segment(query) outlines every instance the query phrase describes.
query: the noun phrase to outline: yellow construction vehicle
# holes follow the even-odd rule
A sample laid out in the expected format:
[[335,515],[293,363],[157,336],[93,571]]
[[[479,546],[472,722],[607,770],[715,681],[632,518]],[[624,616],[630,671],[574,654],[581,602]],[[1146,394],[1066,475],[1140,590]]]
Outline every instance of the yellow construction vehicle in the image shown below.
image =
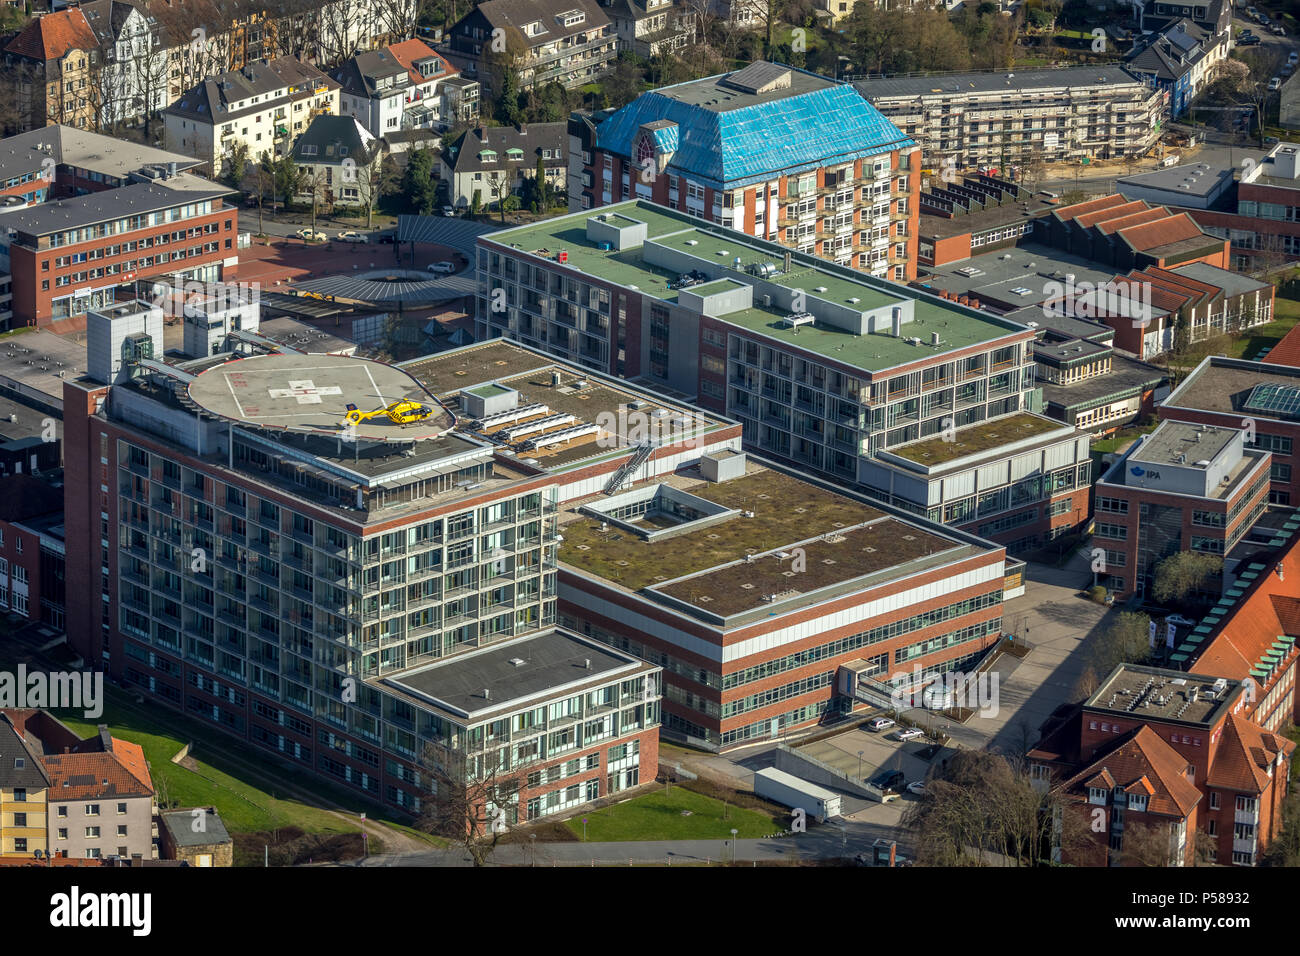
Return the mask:
[[435,409],[418,401],[407,399],[403,399],[394,402],[387,406],[373,411],[363,411],[349,403],[345,420],[341,424],[345,426],[358,424],[364,421],[386,415],[394,424],[403,425],[422,421],[435,414]]

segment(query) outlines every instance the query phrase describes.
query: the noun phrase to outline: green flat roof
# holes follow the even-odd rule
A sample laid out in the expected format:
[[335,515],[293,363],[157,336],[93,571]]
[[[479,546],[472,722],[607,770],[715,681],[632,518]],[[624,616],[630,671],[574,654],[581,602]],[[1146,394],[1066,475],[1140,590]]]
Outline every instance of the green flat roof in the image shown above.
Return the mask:
[[[810,263],[808,257],[792,252],[792,270],[771,275],[766,281],[841,305],[866,311],[904,300],[915,300],[913,321],[903,324],[903,338],[877,333],[858,336],[826,327],[803,326],[796,330],[779,327],[786,311],[757,307],[721,316],[716,319],[856,368],[875,372],[1030,331],[1014,323],[962,307],[918,298],[916,290],[858,273],[860,279]],[[611,283],[635,289],[666,302],[678,302],[677,291],[668,287],[680,274],[644,262],[640,246],[622,250],[602,250],[586,236],[586,219],[598,212],[593,209],[492,233],[483,239],[553,260],[557,253],[567,252],[566,265]],[[760,240],[713,225],[703,226],[700,220],[648,202],[630,201],[598,209],[600,213],[646,222],[648,239],[667,247],[694,255],[717,267],[731,268],[736,255],[744,266],[766,260],[782,270],[785,252],[763,249]],[[938,332],[941,344],[938,350],[928,344],[932,333]],[[917,346],[907,344],[906,337],[919,337],[924,344]],[[743,283],[748,274],[732,274]]]
[[1026,413],[1017,413],[957,429],[949,438],[939,435],[895,448],[888,449],[889,453],[923,465],[932,466],[997,448],[1013,442],[1069,427],[1065,423]]

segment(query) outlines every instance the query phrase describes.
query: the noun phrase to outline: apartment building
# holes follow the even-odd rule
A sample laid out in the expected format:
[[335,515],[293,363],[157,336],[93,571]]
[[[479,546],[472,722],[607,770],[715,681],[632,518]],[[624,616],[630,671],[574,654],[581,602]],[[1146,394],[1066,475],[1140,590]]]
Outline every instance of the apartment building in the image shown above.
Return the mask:
[[456,83],[460,73],[422,40],[411,39],[371,52],[358,53],[330,73],[340,87],[339,114],[354,117],[375,137],[383,137],[403,130],[444,128],[477,114],[478,96],[465,96],[467,84],[477,90],[477,82]]
[[1144,78],[1168,97],[1169,115],[1175,119],[1186,113],[1193,99],[1213,81],[1219,67],[1227,58],[1231,43],[1229,31],[1217,33],[1200,27],[1186,17],[1170,23],[1148,37],[1144,37],[1126,59],[1126,67],[1131,73]]
[[698,15],[676,0],[603,0],[601,7],[612,23],[619,53],[627,52],[647,59],[682,49],[696,37]]
[[0,710],[0,858],[19,857],[33,858],[38,852],[43,855],[48,852],[47,821],[50,778],[39,757],[39,752],[25,738],[20,726],[16,726],[8,711]]
[[[1106,809],[1106,845],[1083,855],[1084,865],[1122,865],[1127,845],[1131,858],[1167,854],[1167,859],[1147,859],[1144,865],[1191,865],[1194,857],[1225,865],[1257,865],[1260,855],[1280,832],[1294,743],[1259,726],[1246,716],[1251,684],[1199,671],[1195,673],[1133,664],[1119,664],[1081,706],[1045,725],[1039,743],[1028,754],[1031,774],[1042,786],[1086,790],[1086,810]],[[1134,834],[1130,822],[1167,825],[1168,845]],[[1161,779],[1151,779],[1123,748],[1137,740]],[[1174,805],[1165,804],[1161,821],[1148,816],[1161,811],[1159,794],[1161,787],[1180,794]],[[1176,777],[1194,785],[1201,799],[1194,801]],[[1135,836],[1145,847],[1132,846]]]
[[899,77],[859,80],[855,84],[860,93],[907,136],[920,145],[928,166],[956,169],[991,166],[1005,174],[1007,167],[1019,167],[1040,157],[1045,162],[1074,161],[1084,158],[1113,159],[1142,154],[1156,142],[1160,121],[1166,111],[1164,94],[1122,67],[1101,65],[1005,72],[951,74],[929,77]]
[[618,53],[618,40],[609,17],[595,0],[488,0],[479,4],[447,31],[447,50],[453,61],[463,62],[466,75],[479,81],[491,96],[495,60],[507,59],[520,89],[525,91],[558,82],[569,90],[599,78],[610,69]]
[[[227,353],[181,367],[117,360],[114,348],[92,348],[88,376],[65,384],[70,573],[103,584],[69,596],[69,633],[78,652],[149,698],[394,808],[415,813],[430,789],[425,753],[430,745],[474,756],[469,771],[483,779],[479,757],[508,747],[505,769],[524,778],[510,816],[551,813],[654,777],[660,669],[557,627],[558,503],[637,476],[670,472],[703,452],[739,444],[739,426],[646,391],[505,343],[489,343],[394,367],[349,357],[313,354],[307,377],[293,348],[231,361]],[[420,401],[431,414],[403,427],[382,416],[343,428],[348,404],[368,411],[400,397]],[[111,343],[114,324],[137,319],[124,308],[89,319]],[[642,451],[644,422],[668,423],[670,438]]]
[[198,159],[203,171],[215,178],[222,175],[226,161],[236,147],[242,147],[251,162],[267,155],[274,159],[285,156],[315,116],[339,114],[339,84],[317,68],[293,57],[283,57],[205,78],[162,112],[167,148]]
[[14,99],[18,118],[15,124],[19,131],[52,124],[63,124],[84,129],[95,129],[97,120],[97,77],[102,65],[102,56],[97,38],[79,7],[75,7],[32,18],[4,48],[5,84]]
[[113,737],[105,725],[99,725],[97,732],[83,739],[47,711],[28,709],[0,710],[0,718],[20,735],[50,780],[45,819],[48,830],[48,853],[51,858],[99,859],[114,856],[127,859],[138,854],[144,859],[155,859],[154,790],[151,775],[141,746]]
[[1160,420],[1247,430],[1248,447],[1271,453],[1269,502],[1281,505],[1300,503],[1300,470],[1294,466],[1294,455],[1300,435],[1300,368],[1212,356],[1203,360],[1158,407]]
[[1272,458],[1269,452],[1245,447],[1246,430],[1164,420],[1152,433],[1139,439],[1096,483],[1094,544],[1105,551],[1104,582],[1118,597],[1149,597],[1157,564],[1173,554],[1192,551],[1223,556],[1241,540],[1268,505]]
[[236,210],[222,201],[232,190],[171,167],[147,166],[132,175],[130,183],[117,188],[46,202],[5,214],[6,234],[0,237],[0,268],[10,273],[11,324],[40,326],[67,319],[80,321],[87,311],[112,305],[118,287],[139,279],[158,277],[214,282],[237,263]]
[[552,197],[561,198],[565,195],[568,166],[566,127],[565,123],[535,123],[518,126],[479,127],[468,130],[446,146],[439,156],[439,177],[446,186],[447,202],[457,209],[468,210],[474,207],[486,208],[512,195],[521,196],[527,182],[536,176],[539,160]]
[[479,238],[476,336],[502,335],[600,371],[693,396],[700,406],[740,421],[748,450],[868,491],[894,506],[1028,550],[1086,520],[1091,469],[1086,436],[1038,414],[1031,328],[990,315],[975,303],[904,288],[641,200],[498,232]]
[[1231,33],[1232,5],[1228,0],[1208,0],[1187,4],[1165,0],[1135,0],[1133,6],[1135,17],[1141,30],[1145,32],[1158,32],[1185,19],[1212,36],[1216,36]]
[[[651,201],[741,232],[898,281],[915,278],[920,150],[848,85],[778,64],[758,61],[737,71],[647,92],[620,110],[588,116],[575,113],[570,120],[570,210],[589,209],[631,200]],[[784,130],[779,139],[768,135],[772,129]]]

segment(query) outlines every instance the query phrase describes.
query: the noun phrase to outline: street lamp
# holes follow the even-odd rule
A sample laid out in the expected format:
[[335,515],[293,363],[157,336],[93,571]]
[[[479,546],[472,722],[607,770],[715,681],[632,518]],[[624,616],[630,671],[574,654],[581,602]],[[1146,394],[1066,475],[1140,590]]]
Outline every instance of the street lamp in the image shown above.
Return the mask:
[[736,861],[736,838],[739,830],[733,827],[730,831],[732,837],[733,865]]
[[531,852],[531,865],[535,868],[535,850],[537,835],[536,833],[529,833],[530,840]]
[[860,780],[862,776],[861,769],[864,752],[863,750],[858,750],[858,771],[857,775],[859,780]]

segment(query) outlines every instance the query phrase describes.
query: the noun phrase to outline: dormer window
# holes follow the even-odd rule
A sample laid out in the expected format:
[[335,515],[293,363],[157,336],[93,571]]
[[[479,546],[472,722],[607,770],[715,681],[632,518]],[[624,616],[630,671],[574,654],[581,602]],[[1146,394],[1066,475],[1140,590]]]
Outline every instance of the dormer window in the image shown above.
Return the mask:
[[524,31],[527,36],[536,36],[546,31],[545,28],[541,21],[533,21],[525,26]]
[[1148,799],[1146,795],[1138,794],[1134,794],[1129,797],[1129,809],[1136,812],[1146,812]]
[[557,20],[566,28],[574,26],[585,22],[585,12],[578,10],[571,10],[557,15]]
[[478,157],[481,163],[491,163],[495,162],[497,158],[497,154],[495,151],[488,149],[479,150]]
[[313,144],[304,144],[302,148],[302,154],[304,157],[317,155],[318,149],[317,145]]
[[507,161],[517,162],[523,160],[524,156],[523,150],[517,147],[514,147],[507,149],[506,154]]
[[1107,800],[1108,790],[1103,788],[1090,787],[1088,791],[1089,795],[1089,803],[1096,805],[1105,805]]

